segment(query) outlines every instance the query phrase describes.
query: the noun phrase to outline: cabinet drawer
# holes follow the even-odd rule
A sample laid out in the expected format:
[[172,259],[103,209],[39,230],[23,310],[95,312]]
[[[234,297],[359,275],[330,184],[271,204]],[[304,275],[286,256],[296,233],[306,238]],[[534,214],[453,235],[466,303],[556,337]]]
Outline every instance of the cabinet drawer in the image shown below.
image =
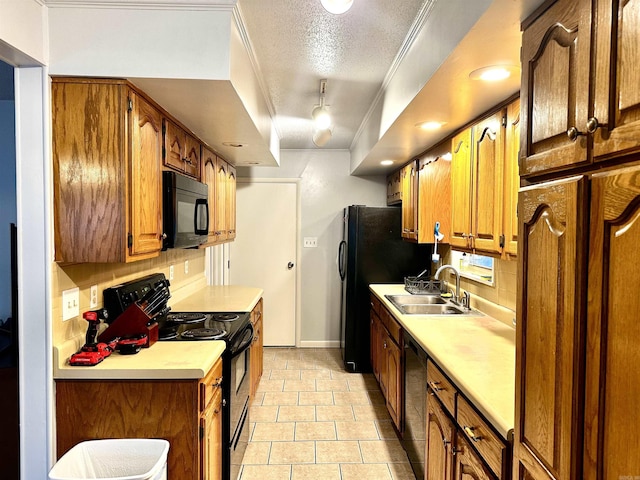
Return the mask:
[[480,417],[469,403],[463,398],[459,396],[458,400],[456,420],[459,426],[471,443],[478,451],[494,473],[501,479],[506,467],[505,462],[507,458],[507,447],[503,440],[498,437],[491,429],[485,421]]
[[379,311],[379,315],[381,322],[385,327],[389,333],[390,336],[399,346],[401,342],[401,328],[400,324],[396,321],[392,314],[381,304]]
[[371,294],[370,298],[370,302],[371,310],[373,310],[376,314],[380,315],[381,305],[381,304],[379,300],[375,295]]
[[455,387],[448,381],[444,375],[434,363],[428,360],[427,365],[427,383],[441,401],[449,413],[455,418],[455,403],[457,391]]
[[221,388],[222,380],[222,359],[218,359],[207,375],[205,377],[200,383],[200,412],[204,411],[214,397],[217,391]]

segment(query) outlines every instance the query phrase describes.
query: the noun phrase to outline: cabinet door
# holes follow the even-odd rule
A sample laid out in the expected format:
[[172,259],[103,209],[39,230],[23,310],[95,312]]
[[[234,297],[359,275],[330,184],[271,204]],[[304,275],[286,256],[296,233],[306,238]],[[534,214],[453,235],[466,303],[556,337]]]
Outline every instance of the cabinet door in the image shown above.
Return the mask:
[[376,313],[371,308],[370,313],[370,357],[373,373],[376,379],[380,383],[379,359],[378,355],[379,333],[379,326],[380,322]]
[[216,223],[215,219],[217,207],[216,198],[217,200],[217,170],[216,155],[206,148],[203,149],[202,164],[203,173],[202,176],[202,181],[207,184],[208,188],[209,225],[208,236],[208,244],[215,242],[217,238],[215,234],[216,228]]
[[214,234],[216,238],[216,241],[224,241],[227,237],[227,218],[226,211],[228,166],[226,162],[219,157],[217,157],[216,164],[216,185],[215,218],[215,227]]
[[386,340],[387,348],[387,395],[386,399],[387,403],[387,408],[395,425],[400,432],[402,423],[403,387],[403,369],[401,353],[402,351],[396,343],[388,336]]
[[402,237],[411,240],[417,240],[417,228],[416,189],[417,178],[416,173],[416,162],[414,161],[402,168]]
[[502,232],[503,219],[502,214],[503,194],[504,135],[503,118],[504,113],[501,111],[474,126],[473,143],[472,195],[472,247],[480,250],[499,253],[501,251],[500,238]]
[[184,161],[186,148],[186,135],[183,129],[179,127],[172,122],[164,118],[164,165],[172,168],[181,172],[183,172],[185,163]]
[[521,159],[520,170],[522,175],[530,175],[569,167],[587,162],[587,136],[578,136],[572,142],[567,133],[572,127],[584,132],[588,116],[590,48],[591,36],[590,0],[558,0],[529,26],[524,30],[522,42],[522,84],[521,88],[522,120],[526,127],[521,133]]
[[388,395],[388,384],[389,380],[388,378],[389,374],[388,367],[388,345],[391,341],[387,332],[382,324],[378,322],[378,355],[379,377],[379,382],[383,395],[386,399]]
[[439,402],[429,389],[427,397],[427,421],[425,465],[425,480],[448,480],[452,478],[452,452],[455,427],[453,423],[444,412]]
[[471,129],[467,129],[454,137],[452,141],[451,184],[451,228],[450,245],[465,248],[470,247],[469,240],[469,235],[471,232],[471,201]]
[[130,117],[130,135],[131,141],[129,177],[130,181],[130,203],[129,207],[131,239],[129,249],[130,256],[159,252],[162,247],[162,203],[161,199],[162,187],[161,167],[162,151],[162,118],[159,112],[140,96],[131,90],[130,95],[133,106]]
[[640,235],[640,165],[594,176],[592,188],[589,272],[589,307],[587,329],[585,431],[585,451],[584,478],[588,480],[622,479],[633,478],[640,474],[640,438],[633,433],[640,420],[638,401],[640,397],[640,348],[640,324],[638,320],[640,279],[640,251],[637,246]]
[[218,389],[210,406],[203,414],[201,418],[201,443],[200,462],[201,480],[221,480],[222,476],[222,414],[221,409],[222,396],[221,389]]
[[227,218],[226,222],[227,230],[227,240],[233,240],[236,236],[236,184],[237,180],[236,175],[236,168],[228,164],[227,182],[226,185],[226,214]]
[[202,153],[202,147],[199,141],[190,135],[185,134],[185,146],[184,169],[184,173],[198,179],[200,178],[201,159]]
[[455,477],[456,480],[492,480],[495,478],[486,468],[475,452],[473,451],[461,432],[456,432]]
[[518,219],[517,211],[518,193],[520,183],[519,176],[518,159],[520,136],[520,103],[519,99],[508,105],[507,111],[504,170],[505,174],[504,206],[505,210],[503,213],[504,221],[504,233],[505,237],[504,252],[514,256],[517,255]]
[[440,222],[440,233],[444,235],[443,243],[450,243],[451,227],[451,189],[451,162],[443,159],[441,155],[431,158],[420,160],[418,175],[418,239],[419,243],[433,243],[435,222]]
[[595,160],[605,159],[615,154],[636,152],[640,150],[640,86],[638,82],[640,71],[640,28],[640,0],[601,0],[597,2],[596,46],[593,77],[595,81],[594,94],[594,118],[604,126],[597,130],[594,137],[593,155]]
[[[582,439],[579,428],[582,397],[581,372],[583,368],[583,351],[586,293],[585,277],[586,253],[586,181],[581,176],[521,189],[519,197],[521,217],[519,245],[519,258],[516,342],[516,398],[513,479],[540,478],[568,479],[577,477],[577,466]],[[551,478],[543,473],[546,469],[551,473]]]

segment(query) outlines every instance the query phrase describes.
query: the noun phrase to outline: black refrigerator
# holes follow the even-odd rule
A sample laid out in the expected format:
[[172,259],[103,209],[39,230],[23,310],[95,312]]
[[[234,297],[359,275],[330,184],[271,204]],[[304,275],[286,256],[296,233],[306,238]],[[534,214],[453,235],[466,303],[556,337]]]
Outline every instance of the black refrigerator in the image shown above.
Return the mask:
[[338,253],[338,268],[342,284],[341,303],[341,336],[340,343],[345,369],[350,372],[370,372],[370,300],[369,283],[403,283],[404,277],[417,275],[430,265],[431,251],[430,246],[403,241],[401,237],[401,207],[372,207],[353,205],[344,209],[344,218],[343,239],[340,243]]

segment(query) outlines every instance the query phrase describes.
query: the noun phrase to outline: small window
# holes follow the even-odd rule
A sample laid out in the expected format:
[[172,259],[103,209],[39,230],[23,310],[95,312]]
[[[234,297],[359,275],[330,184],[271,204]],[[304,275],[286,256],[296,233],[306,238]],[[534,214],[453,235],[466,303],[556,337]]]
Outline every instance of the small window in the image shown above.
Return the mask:
[[461,276],[480,283],[492,286],[494,285],[494,258],[492,257],[451,250],[451,262],[454,267],[458,269]]

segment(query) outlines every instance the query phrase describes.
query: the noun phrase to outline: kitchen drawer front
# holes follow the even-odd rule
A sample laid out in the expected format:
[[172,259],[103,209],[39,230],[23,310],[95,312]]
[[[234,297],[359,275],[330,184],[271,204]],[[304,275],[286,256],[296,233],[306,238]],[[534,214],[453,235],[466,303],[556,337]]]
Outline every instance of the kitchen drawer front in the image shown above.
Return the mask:
[[219,358],[209,372],[200,383],[200,411],[203,412],[214,397],[217,391],[221,388],[222,382],[222,359]]
[[427,383],[441,401],[451,416],[455,418],[455,405],[457,390],[446,378],[436,365],[431,360],[427,360]]
[[370,305],[372,310],[373,310],[379,317],[381,308],[381,304],[379,300],[375,295],[371,294],[370,299]]
[[258,323],[262,316],[262,304],[263,300],[261,298],[259,301],[251,312],[250,318],[251,324],[255,327],[257,323]]
[[460,428],[473,446],[474,446],[491,469],[498,478],[502,478],[508,467],[505,463],[507,460],[508,448],[505,442],[497,436],[484,420],[479,415],[474,409],[463,397],[459,397],[458,400],[456,420]]
[[388,311],[385,307],[381,306],[380,317],[382,322],[387,329],[391,338],[399,345],[401,344],[401,327],[392,315]]

